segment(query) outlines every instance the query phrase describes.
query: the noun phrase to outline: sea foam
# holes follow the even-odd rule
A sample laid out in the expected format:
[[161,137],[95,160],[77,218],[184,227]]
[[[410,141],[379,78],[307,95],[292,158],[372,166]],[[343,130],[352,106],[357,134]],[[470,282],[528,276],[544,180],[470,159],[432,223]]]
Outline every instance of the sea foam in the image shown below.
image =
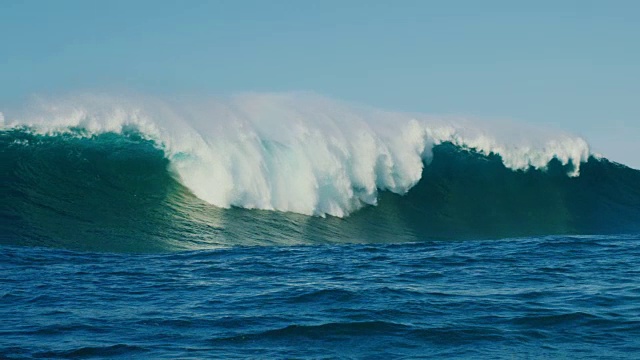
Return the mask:
[[0,124],[3,130],[20,127],[42,134],[74,133],[84,137],[100,133],[136,131],[162,148],[176,177],[198,197],[218,207],[238,207],[293,212],[310,215],[343,217],[367,204],[376,205],[378,192],[383,190],[404,194],[420,180],[424,164],[431,162],[433,146],[446,142],[484,154],[499,154],[506,167],[516,171],[526,171],[531,168],[544,169],[554,157],[565,165],[571,165],[568,176],[578,176],[581,162],[586,162],[591,153],[587,142],[581,138],[554,130],[547,130],[507,121],[497,122],[386,111],[347,103],[308,93],[251,93],[222,98],[195,99],[165,99],[142,96],[78,95],[58,99],[38,100],[14,114],[0,115]]

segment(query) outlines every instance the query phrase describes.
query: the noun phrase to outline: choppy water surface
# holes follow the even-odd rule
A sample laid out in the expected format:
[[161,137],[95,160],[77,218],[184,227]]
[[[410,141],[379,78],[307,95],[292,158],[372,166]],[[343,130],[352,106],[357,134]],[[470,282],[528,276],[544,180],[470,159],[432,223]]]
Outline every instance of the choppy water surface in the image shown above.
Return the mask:
[[637,358],[640,354],[640,235],[596,237],[552,237],[499,240],[444,241],[401,244],[331,245],[236,247],[214,250],[145,255],[74,252],[48,248],[0,247],[0,358],[8,358],[282,358],[411,358],[437,356],[453,358]]

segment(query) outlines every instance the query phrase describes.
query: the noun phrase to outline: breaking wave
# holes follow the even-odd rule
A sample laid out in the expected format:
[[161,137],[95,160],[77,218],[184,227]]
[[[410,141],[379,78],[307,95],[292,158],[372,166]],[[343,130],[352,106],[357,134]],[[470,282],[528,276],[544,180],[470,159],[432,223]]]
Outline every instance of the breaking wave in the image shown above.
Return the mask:
[[393,242],[431,239],[485,238],[553,234],[620,233],[640,230],[640,172],[592,155],[584,139],[555,131],[538,129],[507,122],[485,122],[389,112],[354,106],[310,94],[252,94],[207,101],[189,101],[82,96],[53,101],[43,101],[25,111],[0,118],[0,157],[1,171],[0,243],[111,251],[157,251],[202,248],[214,246],[286,244],[329,242]]
[[581,162],[586,162],[591,153],[584,139],[566,134],[506,123],[474,122],[462,119],[435,119],[427,116],[388,112],[350,105],[311,94],[249,94],[230,98],[201,101],[164,101],[148,98],[132,99],[85,95],[56,101],[40,101],[37,105],[9,120],[2,120],[4,129],[20,129],[42,135],[69,134],[88,138],[107,133],[122,134],[135,131],[142,137],[152,141],[163,151],[179,181],[204,201],[222,208],[233,206],[314,215],[344,217],[365,205],[376,205],[379,190],[403,194],[420,181],[424,164],[431,163],[433,146],[447,142],[485,155],[498,154],[507,168],[514,170],[544,169],[553,158],[570,167],[569,175],[578,176]]

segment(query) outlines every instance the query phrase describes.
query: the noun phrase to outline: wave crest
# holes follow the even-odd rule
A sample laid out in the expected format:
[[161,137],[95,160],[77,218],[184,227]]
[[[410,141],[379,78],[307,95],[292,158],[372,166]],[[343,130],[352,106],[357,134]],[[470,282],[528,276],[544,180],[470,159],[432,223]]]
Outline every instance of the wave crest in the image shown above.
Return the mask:
[[404,194],[421,180],[424,164],[431,162],[433,146],[448,143],[486,155],[499,155],[505,166],[515,171],[546,168],[553,159],[569,167],[569,176],[578,176],[581,162],[587,161],[590,155],[589,145],[583,139],[559,132],[539,129],[507,122],[486,122],[457,118],[443,119],[420,114],[399,113],[352,105],[308,93],[288,93],[284,94],[247,94],[226,98],[199,100],[170,100],[146,97],[123,97],[100,95],[83,95],[54,100],[43,100],[15,115],[5,118],[0,113],[0,123],[4,129],[27,127],[38,134],[71,133],[89,137],[105,133],[124,133],[133,128],[162,148],[173,172],[196,196],[223,209],[232,206],[299,213],[310,215],[343,217],[367,204],[376,204],[379,190]]

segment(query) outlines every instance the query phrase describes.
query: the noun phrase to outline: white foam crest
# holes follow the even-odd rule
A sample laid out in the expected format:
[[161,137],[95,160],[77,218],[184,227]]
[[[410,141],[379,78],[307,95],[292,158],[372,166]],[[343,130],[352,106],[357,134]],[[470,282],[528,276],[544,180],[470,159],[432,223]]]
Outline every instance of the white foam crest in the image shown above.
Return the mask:
[[584,139],[554,131],[548,131],[516,124],[438,118],[389,112],[351,105],[307,93],[245,94],[223,99],[193,100],[167,100],[145,97],[123,97],[84,95],[57,100],[41,101],[7,121],[0,113],[2,128],[25,126],[44,134],[66,132],[78,127],[91,134],[110,132],[121,133],[133,127],[163,147],[175,174],[196,196],[219,207],[238,207],[295,212],[303,214],[345,216],[366,204],[376,204],[378,191],[387,190],[403,195],[420,180],[424,163],[431,160],[433,146],[447,142],[485,154],[498,153],[507,167],[514,170],[542,169],[555,157],[563,164],[573,164],[572,176],[578,176],[580,163],[586,161],[591,153]]

